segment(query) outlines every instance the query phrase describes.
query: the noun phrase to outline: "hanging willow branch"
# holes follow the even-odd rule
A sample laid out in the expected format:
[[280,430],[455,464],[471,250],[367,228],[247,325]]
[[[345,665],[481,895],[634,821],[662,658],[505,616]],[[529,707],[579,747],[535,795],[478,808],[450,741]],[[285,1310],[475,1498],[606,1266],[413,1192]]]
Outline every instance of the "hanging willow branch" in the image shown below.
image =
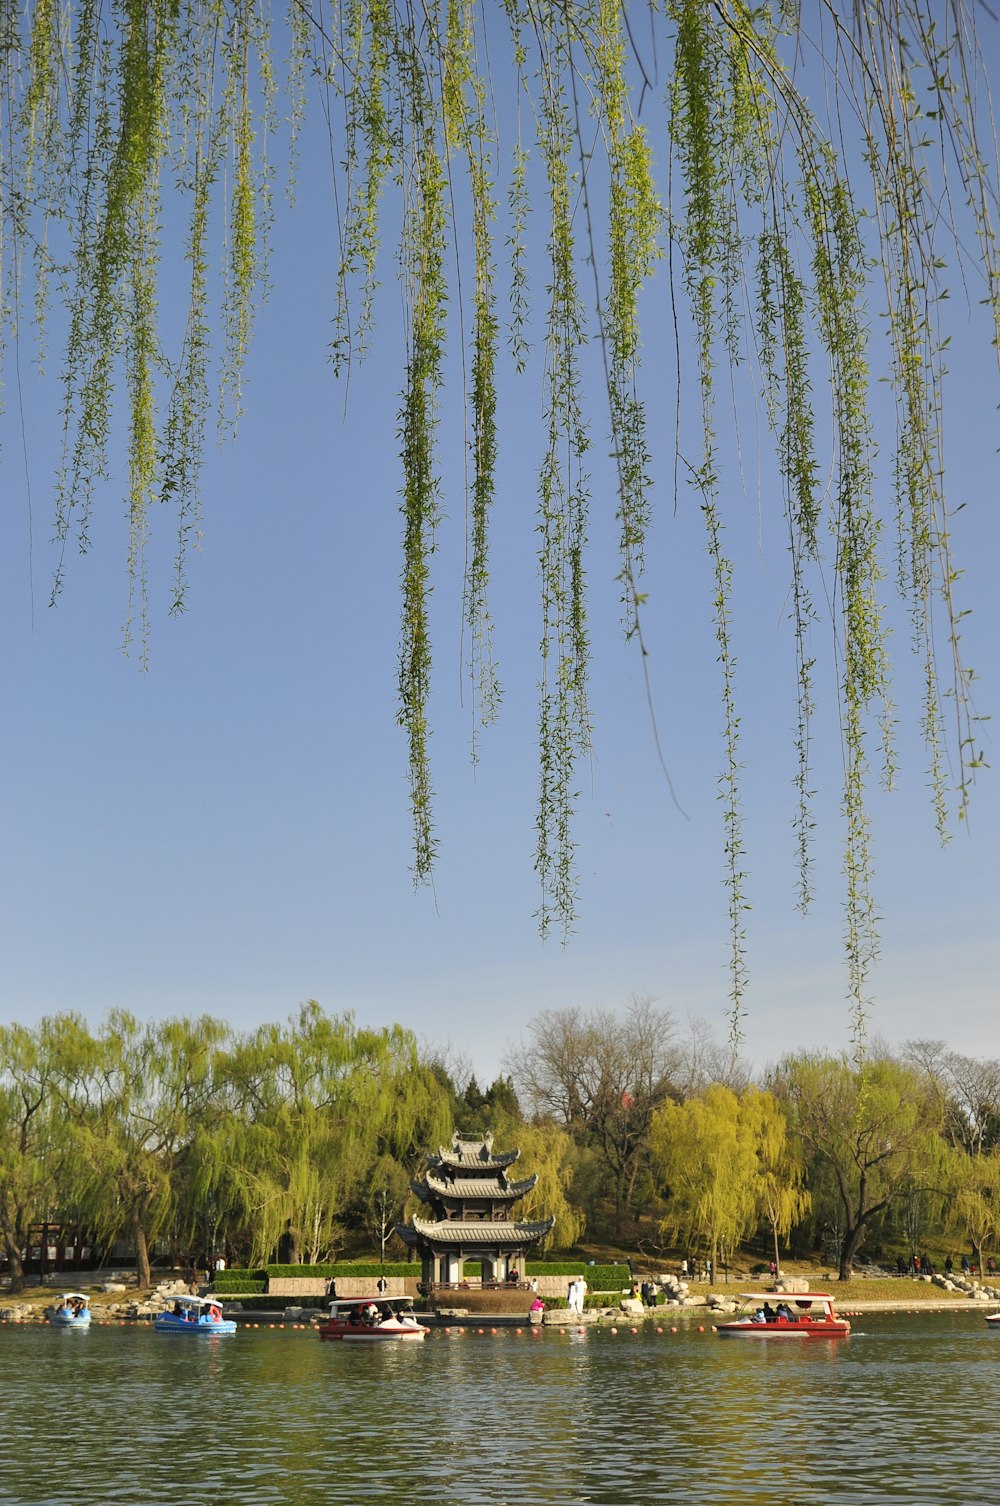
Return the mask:
[[[790,565],[789,598],[798,705],[794,743],[799,904],[809,904],[818,622],[832,603],[842,747],[846,942],[855,1036],[862,1041],[877,938],[867,792],[873,763],[890,784],[895,766],[886,612],[890,576],[906,606],[925,689],[921,716],[935,819],[944,837],[952,804],[963,815],[978,762],[969,671],[962,660],[942,453],[944,267],[949,258],[997,331],[996,169],[982,148],[979,116],[989,109],[976,26],[996,24],[975,0],[773,0],[655,0],[639,15],[613,0],[336,0],[329,9],[294,0],[282,27],[249,0],[1,0],[0,34],[0,350],[29,318],[41,337],[50,304],[62,299],[68,336],[62,359],[64,438],[55,505],[59,595],[70,545],[89,548],[94,507],[105,505],[108,452],[122,403],[129,460],[127,633],[146,647],[150,609],[146,554],[156,502],[174,508],[178,557],[169,606],[184,609],[189,549],[204,529],[198,483],[210,407],[236,420],[256,309],[266,287],[273,140],[283,113],[293,160],[306,104],[318,103],[328,125],[339,241],[330,362],[345,376],[373,342],[387,222],[396,225],[406,356],[398,407],[402,547],[399,717],[408,741],[416,879],[428,878],[436,851],[429,756],[433,558],[442,516],[437,437],[450,317],[462,333],[470,452],[464,590],[474,713],[473,758],[501,700],[489,599],[495,460],[504,436],[497,396],[498,352],[506,345],[517,373],[530,368],[534,344],[545,362],[538,460],[540,789],[536,855],[542,928],[571,929],[577,907],[573,812],[577,769],[590,750],[588,564],[592,501],[587,459],[598,426],[614,460],[624,626],[642,652],[647,532],[656,520],[655,450],[640,362],[643,343],[677,334],[643,327],[639,302],[669,233],[694,335],[701,440],[679,455],[704,516],[722,700],[721,802],[731,934],[732,1031],[738,1040],[746,979],[747,858],[743,832],[735,563],[728,545],[734,483],[720,449],[718,393],[744,371],[771,433]],[[188,292],[179,327],[162,320],[158,292],[163,233],[185,206]],[[884,374],[895,397],[894,502],[881,503],[871,391]],[[603,421],[586,398],[582,353],[589,339],[602,352],[608,400]],[[495,263],[502,234],[511,272],[501,317]],[[877,317],[888,333],[886,362],[869,341]],[[598,293],[590,314],[580,290],[586,262]]]

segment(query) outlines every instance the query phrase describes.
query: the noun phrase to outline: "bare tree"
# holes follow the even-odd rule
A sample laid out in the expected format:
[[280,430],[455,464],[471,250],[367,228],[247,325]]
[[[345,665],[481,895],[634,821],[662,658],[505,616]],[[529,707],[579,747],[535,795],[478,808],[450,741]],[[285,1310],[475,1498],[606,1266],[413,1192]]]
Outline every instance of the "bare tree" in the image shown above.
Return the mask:
[[953,1141],[972,1155],[980,1155],[995,1142],[1000,1121],[1000,1062],[996,1059],[977,1059],[949,1050],[944,1042],[920,1040],[905,1043],[905,1060],[924,1074],[942,1102],[945,1123]]
[[703,1018],[689,1015],[687,1022],[687,1039],[679,1045],[677,1087],[682,1100],[701,1095],[711,1084],[721,1084],[739,1096],[749,1084],[751,1074],[748,1066],[734,1052],[731,1044],[718,1042],[709,1022]]
[[583,1144],[592,1146],[610,1177],[613,1190],[616,1228],[620,1230],[631,1205],[637,1176],[646,1155],[653,1113],[666,1100],[676,1096],[681,1054],[674,1042],[674,1024],[669,1012],[657,1010],[649,997],[634,998],[621,1016],[605,1010],[544,1011],[528,1028],[530,1039],[509,1057],[506,1065],[516,1083],[520,1101],[536,1116],[556,1118]]

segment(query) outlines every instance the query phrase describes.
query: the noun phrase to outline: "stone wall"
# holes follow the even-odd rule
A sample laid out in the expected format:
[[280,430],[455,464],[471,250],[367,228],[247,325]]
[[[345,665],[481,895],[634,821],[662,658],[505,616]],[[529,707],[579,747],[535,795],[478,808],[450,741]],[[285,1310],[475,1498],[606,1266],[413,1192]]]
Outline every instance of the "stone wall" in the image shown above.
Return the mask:
[[[267,1286],[267,1294],[297,1298],[326,1298],[329,1281],[324,1278],[310,1277],[270,1277]],[[337,1299],[370,1296],[377,1293],[377,1277],[353,1278],[338,1278],[334,1281]],[[418,1276],[412,1278],[386,1277],[385,1295],[391,1297],[416,1296]]]

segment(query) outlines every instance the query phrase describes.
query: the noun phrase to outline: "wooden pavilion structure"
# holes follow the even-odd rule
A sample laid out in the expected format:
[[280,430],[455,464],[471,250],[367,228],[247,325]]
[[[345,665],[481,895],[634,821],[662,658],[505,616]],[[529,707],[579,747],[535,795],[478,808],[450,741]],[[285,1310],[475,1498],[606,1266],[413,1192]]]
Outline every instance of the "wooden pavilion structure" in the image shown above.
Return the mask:
[[534,1188],[538,1175],[512,1181],[507,1174],[520,1155],[519,1149],[494,1154],[492,1133],[477,1139],[464,1139],[456,1130],[450,1146],[429,1157],[426,1175],[410,1184],[430,1215],[396,1226],[401,1239],[421,1256],[422,1266],[422,1289],[428,1292],[471,1284],[464,1271],[466,1260],[481,1262],[481,1286],[517,1286],[524,1282],[526,1253],[550,1232],[554,1218],[531,1222],[515,1219],[513,1205]]

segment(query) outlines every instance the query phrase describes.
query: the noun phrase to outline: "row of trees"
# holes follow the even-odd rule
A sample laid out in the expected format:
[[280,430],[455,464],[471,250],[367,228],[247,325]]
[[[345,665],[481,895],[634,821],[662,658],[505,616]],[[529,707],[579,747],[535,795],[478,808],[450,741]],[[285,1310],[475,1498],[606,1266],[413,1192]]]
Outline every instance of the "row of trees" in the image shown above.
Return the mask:
[[325,1254],[338,1242],[338,1222],[357,1202],[448,1128],[449,1104],[411,1036],[399,1029],[359,1030],[351,1018],[333,1019],[311,1004],[288,1026],[269,1025],[245,1036],[210,1018],[141,1024],[128,1014],[115,1011],[96,1035],[76,1015],[57,1016],[30,1030],[16,1024],[0,1031],[0,1234],[16,1282],[29,1223],[46,1217],[85,1224],[97,1244],[125,1237],[135,1246],[140,1281],[148,1283],[152,1242],[167,1239],[178,1251],[214,1249],[225,1236],[247,1241],[246,1257],[267,1257],[284,1235],[292,1256]]
[[676,1245],[727,1262],[741,1244],[760,1237],[778,1261],[782,1239],[806,1251],[835,1245],[842,1276],[848,1276],[866,1240],[919,1247],[931,1240],[962,1235],[979,1255],[996,1234],[1000,1209],[1000,1064],[961,1057],[938,1042],[914,1042],[900,1056],[875,1048],[861,1067],[844,1057],[797,1053],[771,1068],[758,1084],[696,1024],[682,1041],[670,1015],[636,999],[624,1013],[543,1012],[490,1088],[422,1047],[399,1026],[369,1031],[310,1002],[290,1022],[240,1034],[211,1017],[144,1023],[116,1010],[95,1033],[75,1014],[0,1028],[0,1241],[17,1288],[32,1223],[82,1224],[98,1246],[124,1238],[135,1248],[139,1281],[149,1284],[151,1250],[158,1244],[180,1261],[222,1249],[243,1263],[329,1259],[348,1246],[385,1249],[423,1158],[458,1128],[493,1131],[501,1141],[520,1145],[525,1167],[539,1178],[522,1211],[556,1215],[551,1246],[570,1249],[586,1229],[659,1255]]
[[889,1243],[916,1250],[927,1241],[967,1240],[982,1266],[982,1249],[1000,1234],[1000,1062],[965,1057],[938,1041],[912,1041],[898,1054],[875,1042],[862,1061],[821,1053],[796,1053],[769,1067],[755,1085],[740,1062],[695,1024],[686,1043],[678,1039],[670,1016],[636,1000],[623,1016],[565,1011],[542,1014],[529,1029],[530,1041],[510,1062],[530,1112],[550,1115],[573,1135],[584,1163],[600,1174],[613,1203],[615,1229],[655,1252],[676,1244],[727,1259],[741,1243],[766,1234],[777,1263],[780,1237],[835,1258],[842,1278],[848,1278],[863,1248]]
[[[179,1263],[224,1248],[247,1264],[267,1261],[279,1250],[287,1261],[331,1259],[348,1239],[384,1245],[405,1205],[410,1180],[426,1152],[449,1138],[454,1123],[502,1109],[508,1118],[520,1119],[511,1085],[500,1080],[476,1105],[459,1100],[446,1070],[403,1028],[361,1029],[350,1015],[331,1017],[313,1002],[285,1025],[269,1024],[244,1035],[209,1017],[142,1023],[123,1011],[113,1011],[96,1034],[71,1013],[43,1020],[36,1028],[0,1026],[0,1240],[16,1287],[21,1285],[30,1226],[45,1221],[83,1225],[99,1247],[124,1238],[134,1247],[140,1284],[149,1284],[151,1249],[164,1245]],[[556,1238],[570,1245],[579,1236],[583,1219],[565,1195],[572,1176],[571,1139],[553,1122],[522,1126],[519,1140],[539,1179],[531,1200],[556,1216]]]

